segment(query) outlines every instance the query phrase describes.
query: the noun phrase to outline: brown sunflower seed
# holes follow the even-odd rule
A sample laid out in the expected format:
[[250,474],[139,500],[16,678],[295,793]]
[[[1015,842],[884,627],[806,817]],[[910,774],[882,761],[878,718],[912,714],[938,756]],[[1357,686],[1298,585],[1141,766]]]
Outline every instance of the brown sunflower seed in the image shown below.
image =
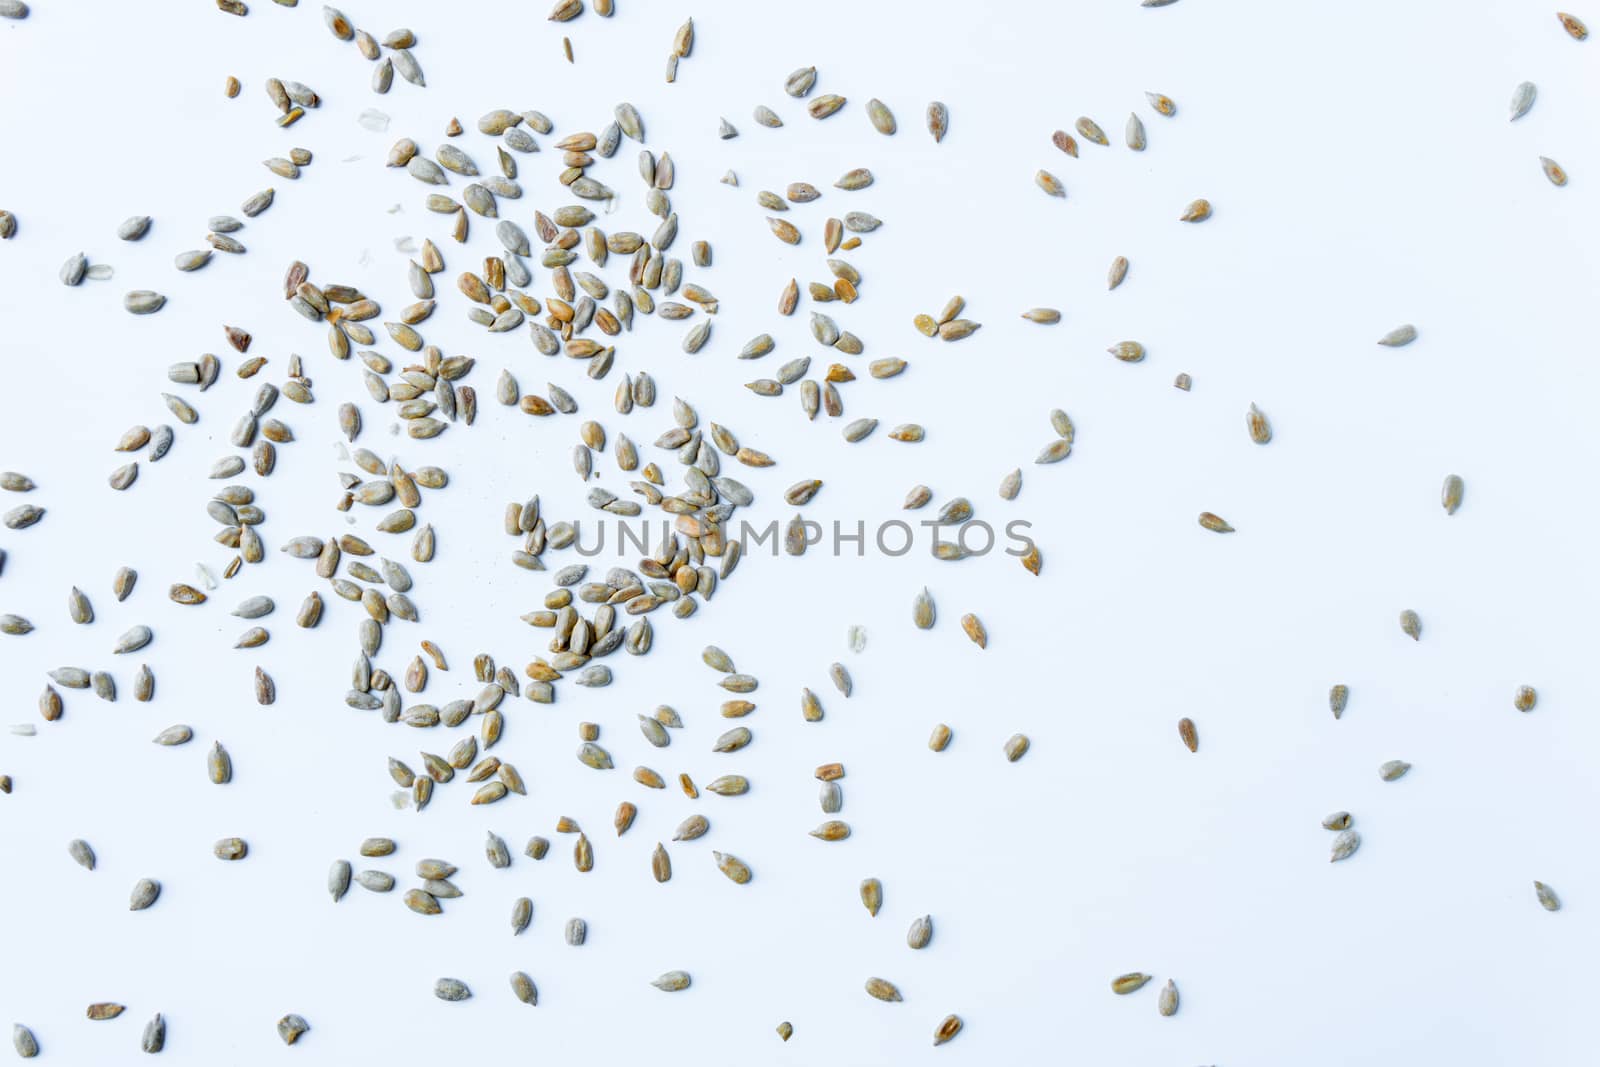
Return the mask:
[[870,996],[881,1001],[890,1002],[901,1002],[903,998],[899,990],[893,983],[881,978],[873,977],[866,980],[865,989]]

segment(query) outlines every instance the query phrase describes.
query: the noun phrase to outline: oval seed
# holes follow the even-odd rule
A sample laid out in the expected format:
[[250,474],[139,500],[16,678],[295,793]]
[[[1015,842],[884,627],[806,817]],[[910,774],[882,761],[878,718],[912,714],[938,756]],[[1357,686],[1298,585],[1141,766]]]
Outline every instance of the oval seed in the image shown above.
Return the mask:
[[1182,741],[1191,753],[1197,752],[1198,744],[1198,737],[1195,725],[1190,718],[1182,718],[1177,726]]
[[874,998],[886,1002],[901,1002],[903,998],[899,990],[892,982],[877,977],[873,977],[866,980],[865,987],[867,993]]
[[1533,884],[1538,902],[1546,910],[1552,912],[1560,910],[1562,904],[1555,892],[1547,885],[1539,881],[1534,881]]
[[1113,992],[1119,995],[1126,995],[1138,990],[1151,980],[1152,976],[1139,972],[1131,972],[1112,979],[1111,988]]
[[1354,854],[1360,846],[1360,836],[1358,832],[1352,829],[1347,829],[1337,835],[1331,848],[1330,862],[1339,862]]
[[1464,492],[1464,483],[1460,476],[1452,474],[1447,476],[1443,484],[1441,495],[1442,504],[1448,515],[1453,515],[1461,504]]
[[138,911],[147,909],[155,903],[161,892],[161,886],[159,882],[145,877],[136,882],[130,895],[129,911]]
[[1390,760],[1381,765],[1379,769],[1380,778],[1386,782],[1392,782],[1402,777],[1408,772],[1412,765],[1404,760]]
[[1514,699],[1514,705],[1518,711],[1523,712],[1531,711],[1537,703],[1537,693],[1533,687],[1524,685],[1517,689]]
[[1401,612],[1400,617],[1400,624],[1403,632],[1415,641],[1419,641],[1422,624],[1419,616],[1414,610],[1408,609]]
[[1030,747],[1030,740],[1026,735],[1019,733],[1011,736],[1006,742],[1003,749],[1006,759],[1010,762],[1018,762]]
[[691,977],[686,971],[677,970],[665,972],[650,983],[660,990],[671,992],[681,991],[688,988],[691,984]]
[[1160,992],[1158,998],[1158,1012],[1164,1017],[1171,1017],[1177,1013],[1179,1005],[1179,995],[1174,981],[1170,979]]
[[734,855],[713,851],[712,855],[717,868],[727,877],[736,884],[746,884],[752,879],[752,872],[748,865]]

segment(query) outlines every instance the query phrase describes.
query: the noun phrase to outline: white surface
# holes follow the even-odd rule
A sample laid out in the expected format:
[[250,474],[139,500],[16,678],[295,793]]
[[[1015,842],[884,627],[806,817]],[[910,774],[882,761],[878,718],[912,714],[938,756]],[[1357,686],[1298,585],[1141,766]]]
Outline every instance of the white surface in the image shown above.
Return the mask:
[[[1075,5],[639,3],[556,27],[536,5],[354,1],[345,10],[375,34],[410,25],[429,85],[372,96],[368,63],[325,31],[315,3],[230,18],[208,9],[40,0],[28,22],[0,25],[7,159],[0,197],[20,228],[0,249],[8,394],[0,465],[32,474],[45,522],[5,536],[0,608],[35,620],[33,636],[0,639],[0,707],[39,736],[0,735],[0,851],[7,859],[0,1022],[26,1021],[52,1064],[127,1060],[152,1012],[170,1021],[165,1063],[378,1062],[443,1056],[800,1064],[1114,1062],[1126,1064],[1571,1063],[1583,1057],[1600,861],[1587,843],[1595,790],[1592,354],[1596,52],[1528,5],[1358,2],[1317,10],[1237,3]],[[674,393],[780,461],[771,472],[727,471],[757,489],[756,515],[787,518],[780,491],[803,476],[825,479],[809,517],[891,519],[913,483],[973,499],[980,518],[1031,520],[1046,563],[1038,579],[1010,560],[751,558],[692,621],[660,617],[648,658],[614,657],[615,685],[512,706],[498,755],[521,768],[531,795],[476,809],[457,780],[421,815],[393,810],[384,760],[453,742],[342,705],[358,609],[330,595],[320,629],[293,627],[298,600],[323,582],[275,550],[195,610],[171,605],[164,588],[227,560],[204,513],[208,469],[255,389],[302,352],[318,402],[275,410],[298,435],[259,489],[267,543],[347,529],[335,503],[336,406],[365,392],[276,293],[292,257],[397,309],[410,301],[394,237],[433,235],[448,260],[428,341],[478,358],[479,425],[421,444],[395,438],[370,400],[360,444],[453,474],[420,512],[440,533],[437,562],[411,566],[423,623],[391,625],[379,663],[398,675],[423,637],[440,643],[452,665],[419,700],[471,695],[475,651],[520,668],[545,642],[518,621],[549,585],[508,565],[502,503],[539,491],[548,514],[588,517],[568,456],[582,417],[646,443],[668,426]],[[502,212],[522,223],[569,200],[554,183],[560,134],[602,126],[623,98],[643,111],[650,148],[677,161],[678,254],[708,238],[715,266],[685,273],[722,299],[711,344],[694,358],[678,350],[687,323],[640,322],[606,382],[465,323],[450,278],[498,249],[483,219],[464,253],[383,153],[401,135],[434,149],[451,115],[486,173],[495,155],[473,121],[490,107],[541,108],[558,123]],[[827,366],[800,315],[773,315],[783,281],[823,279],[821,220],[855,208],[887,220],[857,254],[862,300],[827,308],[877,356],[911,360],[901,379],[844,386],[846,416],[884,420],[860,445],[741,384],[802,353]],[[401,889],[420,857],[454,860],[466,896],[429,920],[359,888],[333,906],[324,872],[368,835],[394,836]],[[191,398],[203,417],[124,495],[104,487],[126,424],[169,422],[159,392]],[[722,692],[697,655],[711,641],[761,680],[748,751],[713,755]],[[170,259],[268,183],[278,202],[238,235],[251,251],[179,276]],[[74,691],[55,725],[33,711],[47,667],[113,668],[124,694],[114,706]],[[771,239],[753,194],[801,179],[823,189],[794,250]],[[580,416],[533,420],[492,402],[502,365],[533,391],[552,379],[578,396]],[[699,781],[738,771],[756,784],[744,799],[647,792],[626,777],[639,762]],[[813,766],[842,759],[849,842],[820,844]],[[984,330],[956,346],[923,339],[908,324],[959,291]],[[603,226],[650,230],[629,145],[595,169],[626,205]],[[283,132],[260,86],[269,74],[312,84],[325,106]],[[261,592],[278,599],[267,648],[234,652],[234,602]],[[818,124],[780,86],[806,63],[848,107]],[[673,881],[650,880],[648,852],[693,810],[713,821],[706,839],[672,846]],[[642,367],[656,376],[662,402],[622,419],[609,406],[617,375]],[[165,383],[167,363],[218,353],[224,377],[204,396]],[[1031,466],[1057,405],[1078,423],[1076,452],[1058,467]],[[660,753],[639,738],[633,717],[664,701],[688,724]],[[1048,140],[1085,113],[1119,145],[1063,157]],[[601,775],[574,760],[577,721],[597,721],[620,769]],[[1364,847],[1333,867],[1320,817],[1353,811]],[[580,876],[553,824],[564,813],[592,830],[597,866]],[[268,369],[241,383],[222,324],[249,328]],[[698,39],[674,86],[661,81],[672,28],[692,13]],[[117,278],[68,290],[54,272],[80,248]],[[297,144],[317,153],[300,182],[275,180],[257,164]],[[113,663],[111,641],[137,621],[158,634],[146,654]],[[139,320],[119,308],[129,288],[167,292],[167,310]],[[233,753],[234,783],[210,786],[203,757],[217,738]],[[743,856],[756,879],[738,888],[712,868],[712,848]],[[926,583],[940,608],[932,633],[910,627],[910,600]],[[878,95],[896,111],[899,136],[873,133],[862,105]],[[950,136],[934,146],[921,115],[934,97],[951,106]],[[127,913],[127,891],[144,875],[165,886],[151,911]],[[1270,415],[1277,437],[1258,449],[1243,430],[1252,400]],[[1540,86],[1533,113],[1508,125],[1507,101],[1524,78]],[[1158,977],[1135,997],[1112,997],[1109,979],[1134,968]],[[1448,472],[1466,478],[1466,505],[1447,518],[1437,496]],[[249,676],[258,663],[278,680],[277,705],[255,706]],[[143,243],[117,242],[114,227],[134,212],[156,217]],[[870,974],[898,982],[906,1002],[882,1005],[861,992]],[[445,974],[470,983],[475,999],[446,1005],[430,989]],[[693,990],[668,996],[647,981],[673,967],[693,972]],[[314,1027],[293,1051],[272,1030],[291,1010]],[[1102,350],[1127,337],[1149,346],[1145,364],[1121,365]],[[71,584],[94,598],[92,627],[65,620]],[[1170,975],[1184,996],[1175,1019],[1156,1015],[1155,991]],[[506,872],[481,858],[487,828],[517,852]],[[903,935],[919,914],[934,916],[933,945],[912,953]],[[1150,131],[1143,156],[1119,147],[1130,109]],[[762,330],[780,347],[755,366],[732,357]],[[513,939],[508,914],[517,895],[535,900],[532,929]],[[130,700],[138,660],[159,679],[154,704]],[[885,909],[870,920],[855,887],[882,878]],[[1549,915],[1533,899],[1533,878],[1554,885],[1567,907]],[[863,164],[879,181],[852,195],[830,183]],[[536,1010],[510,997],[513,969],[538,982]],[[936,1051],[931,1031],[952,1010],[968,1029]],[[147,742],[176,721],[197,730],[183,749]],[[1372,342],[1404,321],[1422,338],[1399,351]],[[247,861],[218,863],[212,840],[248,839]],[[1174,221],[1196,195],[1216,205],[1203,227]],[[621,799],[642,809],[620,842],[608,828]],[[849,702],[827,686],[835,657],[856,677]],[[84,1021],[91,1000],[127,1003],[120,1021]],[[987,652],[957,628],[969,609],[988,623]],[[802,684],[825,701],[824,723],[800,721]],[[1067,183],[1064,203],[1031,185],[1041,165]],[[108,589],[121,564],[141,573],[124,605]],[[77,835],[100,854],[92,874],[65,855]],[[920,446],[884,438],[902,420],[928,426]],[[1224,539],[1195,526],[1205,508],[1239,527]],[[1034,749],[1008,766],[999,746],[1020,729]],[[994,486],[1020,464],[1025,488],[1007,505]],[[382,136],[354,121],[369,106],[395,116]],[[1041,303],[1064,310],[1056,328],[1017,318]],[[1353,690],[1343,721],[1326,711],[1332,682]],[[1118,253],[1134,265],[1117,293],[1102,279]],[[1573,175],[1557,190],[1538,173],[1542,153]],[[589,920],[587,946],[563,944],[567,916]],[[1199,723],[1198,756],[1177,742],[1180,715]],[[555,842],[542,864],[519,854],[535,832]],[[1178,117],[1152,115],[1144,90],[1172,95]],[[956,731],[942,756],[924,746],[938,720]],[[1398,756],[1416,769],[1385,785],[1375,768]],[[1395,621],[1410,606],[1425,624],[1414,645]],[[1537,711],[1512,710],[1521,683],[1539,687]],[[757,103],[785,116],[779,131],[750,120]],[[844,648],[850,623],[870,632],[863,654]]]

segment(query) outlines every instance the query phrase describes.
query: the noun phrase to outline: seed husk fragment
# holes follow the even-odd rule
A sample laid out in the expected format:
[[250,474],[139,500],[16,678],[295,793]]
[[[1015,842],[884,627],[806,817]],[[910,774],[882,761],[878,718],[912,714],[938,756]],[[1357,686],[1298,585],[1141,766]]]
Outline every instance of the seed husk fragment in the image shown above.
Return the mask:
[[1537,703],[1537,693],[1533,687],[1524,685],[1517,689],[1514,699],[1514,705],[1519,712],[1530,712]]
[[88,1019],[95,1021],[104,1021],[117,1018],[125,1010],[125,1006],[114,1002],[97,1002],[89,1005],[86,1014]]
[[1588,35],[1587,28],[1581,19],[1574,15],[1558,11],[1557,17],[1565,31],[1575,40],[1584,41]]
[[917,628],[925,630],[932,628],[935,622],[936,610],[934,602],[928,589],[924,587],[918,594],[914,600],[913,607],[913,621]]
[[277,1033],[286,1045],[294,1045],[302,1035],[309,1031],[310,1027],[309,1023],[300,1015],[291,1013],[280,1018],[276,1025]]
[[1331,849],[1330,862],[1339,862],[1354,854],[1360,846],[1360,835],[1356,830],[1348,829],[1339,833],[1335,838]]
[[1343,684],[1336,684],[1329,689],[1329,706],[1336,720],[1341,718],[1348,702],[1349,694],[1349,687]]
[[1411,764],[1402,760],[1390,760],[1381,765],[1379,769],[1380,778],[1386,782],[1392,782],[1404,776],[1411,769]]
[[865,991],[874,998],[886,1002],[901,1002],[903,998],[899,990],[892,982],[876,977],[871,977],[865,981]]
[[949,115],[948,108],[942,102],[934,101],[928,105],[926,115],[927,126],[929,131],[936,143],[940,143],[948,131],[949,123]]
[[1226,533],[1235,532],[1233,527],[1219,516],[1209,512],[1202,512],[1199,516],[1199,524],[1204,528],[1213,532]]
[[907,943],[910,948],[917,950],[923,949],[930,943],[933,929],[930,915],[923,915],[913,921],[908,930],[907,937]]
[[949,726],[941,723],[937,725],[932,732],[928,744],[931,751],[942,752],[947,747],[952,737],[952,732]]
[[1112,979],[1111,988],[1114,993],[1120,995],[1126,995],[1138,990],[1151,980],[1152,976],[1138,972],[1131,972]]
[[1561,903],[1555,891],[1545,884],[1536,880],[1533,884],[1538,902],[1546,910],[1551,912],[1560,911]]
[[1058,178],[1046,170],[1041,169],[1036,172],[1034,182],[1049,196],[1060,198],[1065,198],[1067,194],[1064,186]]
[[1352,817],[1348,811],[1338,811],[1327,816],[1322,820],[1321,824],[1324,829],[1335,831],[1342,831],[1350,828],[1352,821]]
[[786,1042],[791,1038],[794,1029],[791,1023],[787,1021],[783,1021],[776,1027],[776,1031],[782,1040]]
[[933,1045],[938,1046],[948,1042],[959,1034],[963,1026],[963,1022],[959,1016],[952,1014],[945,1017],[936,1029],[933,1040]]

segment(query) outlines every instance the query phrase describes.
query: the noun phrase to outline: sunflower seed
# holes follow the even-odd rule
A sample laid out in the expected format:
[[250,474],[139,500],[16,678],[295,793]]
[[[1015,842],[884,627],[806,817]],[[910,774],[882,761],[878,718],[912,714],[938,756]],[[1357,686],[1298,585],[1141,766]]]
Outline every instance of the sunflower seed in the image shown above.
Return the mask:
[[691,981],[691,977],[687,972],[679,970],[665,972],[650,983],[661,991],[676,992],[689,988]]
[[1018,762],[1030,747],[1030,741],[1026,735],[1018,733],[1013,735],[1006,741],[1003,750],[1008,762]]
[[1191,719],[1184,718],[1179,721],[1178,728],[1181,740],[1191,753],[1196,752],[1198,747],[1198,737],[1195,725]]
[[1152,976],[1138,972],[1132,972],[1113,979],[1111,986],[1113,992],[1119,995],[1126,995],[1136,991],[1150,981]]
[[1177,1013],[1179,1005],[1179,995],[1174,981],[1169,979],[1158,995],[1158,1010],[1160,1015],[1164,1017],[1171,1017]]
[[1338,834],[1335,838],[1331,849],[1330,862],[1337,862],[1345,859],[1354,854],[1360,846],[1361,839],[1359,833],[1352,829],[1346,829]]
[[1400,617],[1401,630],[1415,641],[1420,640],[1421,622],[1419,615],[1413,610],[1408,609],[1401,612]]
[[1538,902],[1545,910],[1552,912],[1559,911],[1561,907],[1561,903],[1555,891],[1545,884],[1539,881],[1534,881],[1533,884]]
[[466,984],[457,979],[451,978],[439,978],[434,985],[435,996],[442,1000],[454,1002],[464,1001],[472,996],[470,989]]
[[901,1002],[903,998],[899,990],[892,982],[876,977],[871,977],[865,981],[865,990],[870,996],[881,1001],[890,1002]]
[[1460,506],[1462,501],[1464,490],[1464,483],[1460,476],[1452,474],[1447,476],[1443,484],[1441,497],[1442,505],[1448,514],[1453,515]]
[[1381,765],[1379,769],[1380,778],[1386,782],[1392,782],[1404,776],[1411,769],[1411,764],[1402,760],[1390,760]]
[[923,949],[930,943],[933,931],[931,916],[925,915],[914,920],[908,930],[907,937],[907,943],[909,947],[915,950]]
[[1349,694],[1349,687],[1340,683],[1330,687],[1329,696],[1329,706],[1336,720],[1341,718],[1348,702]]
[[1588,37],[1588,31],[1584,23],[1577,16],[1562,12],[1558,12],[1557,17],[1565,31],[1575,40],[1582,41]]
[[1388,347],[1401,347],[1409,344],[1417,338],[1418,334],[1417,330],[1413,325],[1405,324],[1390,331],[1378,340],[1379,344]]
[[1213,532],[1226,533],[1235,532],[1233,527],[1225,520],[1211,512],[1202,512],[1199,516],[1199,524],[1204,528]]
[[1534,104],[1537,96],[1537,89],[1534,83],[1525,81],[1519,84],[1514,91],[1510,105],[1510,121],[1515,121],[1527,114]]
[[155,903],[161,892],[161,884],[153,879],[144,878],[136,882],[130,895],[129,911],[138,911],[147,909]]

